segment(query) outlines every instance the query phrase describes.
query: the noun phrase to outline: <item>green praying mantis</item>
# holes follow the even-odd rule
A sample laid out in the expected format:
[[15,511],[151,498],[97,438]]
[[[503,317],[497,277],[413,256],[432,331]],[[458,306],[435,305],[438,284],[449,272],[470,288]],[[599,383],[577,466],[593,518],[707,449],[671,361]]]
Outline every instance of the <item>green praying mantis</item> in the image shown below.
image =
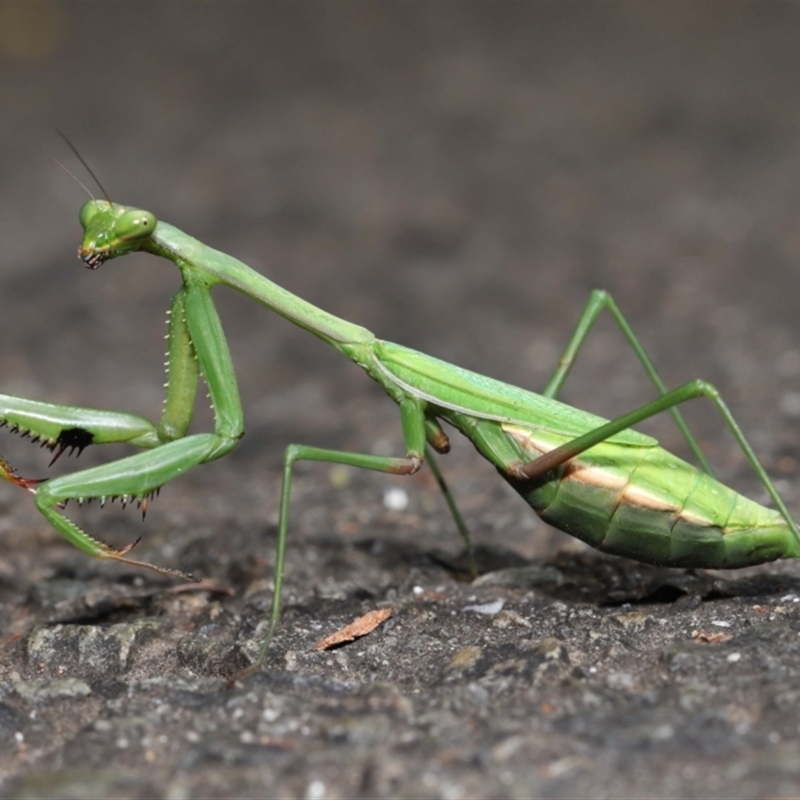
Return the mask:
[[[53,404],[0,394],[0,423],[47,445],[55,454],[107,443],[127,443],[144,452],[47,481],[25,479],[0,457],[0,476],[34,494],[36,506],[58,533],[90,556],[185,577],[183,573],[130,558],[131,546],[116,549],[88,535],[63,514],[67,502],[116,499],[140,504],[142,511],[161,486],[200,464],[220,458],[235,448],[244,433],[244,419],[233,363],[210,291],[219,284],[236,290],[310,332],[364,369],[398,405],[406,453],[394,457],[292,444],[284,454],[273,597],[267,633],[260,646],[256,667],[263,661],[280,616],[293,470],[298,461],[328,462],[399,475],[412,475],[427,461],[441,487],[455,521],[470,550],[469,534],[432,455],[448,453],[449,441],[443,422],[464,435],[544,520],[604,552],[670,567],[737,568],[800,555],[800,530],[716,388],[698,379],[669,392],[611,295],[603,291],[593,291],[554,374],[541,395],[507,384],[379,338],[368,330],[326,312],[275,284],[237,259],[209,247],[144,210],[114,203],[107,197],[86,202],[78,214],[84,232],[78,255],[89,269],[138,250],[172,261],[183,278],[169,308],[166,399],[159,423],[132,414]],[[576,356],[602,310],[609,310],[660,395],[657,399],[610,421],[564,404],[557,399]],[[677,406],[699,396],[711,399],[774,503],[775,510],[757,504],[717,481]],[[695,467],[659,447],[657,441],[631,427],[666,410],[672,414],[701,467]],[[187,434],[201,377],[207,385],[214,416],[214,433]]]

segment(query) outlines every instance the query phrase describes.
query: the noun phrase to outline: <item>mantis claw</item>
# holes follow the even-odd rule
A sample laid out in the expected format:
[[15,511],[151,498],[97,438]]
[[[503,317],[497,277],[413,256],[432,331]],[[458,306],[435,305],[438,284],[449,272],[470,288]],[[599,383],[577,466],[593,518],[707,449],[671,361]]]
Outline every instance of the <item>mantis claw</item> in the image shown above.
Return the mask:
[[140,542],[142,537],[140,536],[133,542],[121,548],[108,548],[111,550],[117,555],[121,556],[126,554],[133,550]]
[[102,553],[98,556],[103,559],[111,560],[126,564],[126,565],[148,569],[172,578],[178,578],[191,583],[195,583],[200,580],[192,574],[169,568],[159,566],[143,561],[127,558],[126,556],[141,540],[141,536],[133,542],[121,548],[114,548],[108,545],[101,543],[102,547]]
[[0,477],[30,492],[35,493],[38,485],[46,481],[48,479],[30,479],[19,476],[11,465],[0,455]]

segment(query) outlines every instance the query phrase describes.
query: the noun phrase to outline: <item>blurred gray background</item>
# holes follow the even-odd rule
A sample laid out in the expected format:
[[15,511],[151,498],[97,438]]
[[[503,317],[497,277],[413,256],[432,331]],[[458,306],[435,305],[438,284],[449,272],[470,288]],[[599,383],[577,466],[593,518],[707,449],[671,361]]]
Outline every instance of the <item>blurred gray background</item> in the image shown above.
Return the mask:
[[[544,385],[592,288],[610,290],[672,387],[699,376],[717,383],[794,510],[800,514],[796,469],[800,439],[800,300],[796,292],[800,247],[800,8],[799,4],[237,3],[4,3],[0,4],[0,373],[3,393],[158,416],[162,399],[164,314],[179,277],[170,264],[138,255],[87,272],[75,257],[84,192],[52,160],[59,159],[95,192],[96,188],[54,130],[67,132],[116,202],[144,207],[207,243],[241,259],[292,291],[387,338],[529,389]],[[290,441],[388,454],[402,448],[396,409],[369,380],[318,341],[233,292],[217,293],[240,380],[249,433],[236,453],[167,487],[143,529],[133,515],[75,516],[98,536],[120,545],[144,533],[139,556],[211,577],[236,592],[179,608],[155,606],[169,583],[93,563],[57,539],[21,493],[0,486],[4,671],[0,727],[7,740],[1,773],[16,796],[95,795],[187,797],[218,796],[797,796],[798,786],[797,652],[791,564],[765,569],[764,593],[685,588],[686,575],[667,578],[623,561],[586,596],[508,589],[509,604],[542,603],[533,628],[510,632],[547,666],[550,638],[562,643],[561,671],[516,675],[499,690],[497,666],[440,672],[453,654],[488,640],[492,622],[462,615],[457,632],[444,633],[446,613],[421,645],[401,619],[376,664],[284,659],[316,640],[287,621],[273,661],[248,694],[227,695],[216,680],[239,664],[229,653],[248,635],[268,602],[280,460]],[[429,475],[403,480],[308,467],[297,478],[287,600],[333,628],[358,613],[360,600],[406,598],[439,549],[454,558],[460,547]],[[579,570],[578,588],[611,563],[544,527],[464,444],[443,464],[479,542],[541,563]],[[607,319],[587,346],[564,395],[572,403],[611,417],[653,396],[637,363]],[[724,479],[758,499],[764,496],[714,413],[698,404],[688,414]],[[620,579],[631,602],[667,581],[685,601],[645,607],[641,629],[606,620]],[[134,630],[135,654],[99,670],[79,637],[113,635]],[[723,617],[742,624],[727,652],[692,643],[691,632]],[[24,474],[45,474],[44,455],[7,434],[0,448]],[[460,609],[472,591],[440,568],[429,585]],[[402,515],[384,508],[383,493],[389,485],[408,489],[410,506]],[[671,425],[650,425],[668,447],[685,452]],[[55,626],[64,639],[44,658],[41,641]],[[123,449],[83,454],[81,464],[103,463]],[[282,720],[305,713],[304,729],[281,728]],[[62,688],[65,679],[84,681],[88,694]],[[381,542],[394,542],[390,563],[380,563]],[[76,468],[65,457],[53,473]]]

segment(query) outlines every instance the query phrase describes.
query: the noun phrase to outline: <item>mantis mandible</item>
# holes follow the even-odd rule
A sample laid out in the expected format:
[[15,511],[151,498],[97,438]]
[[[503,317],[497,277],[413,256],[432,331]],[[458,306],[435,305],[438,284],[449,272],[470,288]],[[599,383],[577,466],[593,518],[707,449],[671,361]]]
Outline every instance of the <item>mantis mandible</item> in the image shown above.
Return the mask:
[[[298,460],[328,462],[401,475],[415,474],[427,459],[469,548],[469,535],[430,452],[448,453],[449,441],[442,422],[464,435],[543,520],[604,552],[670,567],[737,568],[800,555],[800,530],[716,388],[698,379],[669,392],[610,294],[593,291],[556,370],[541,395],[477,374],[376,336],[364,328],[337,317],[292,294],[238,260],[205,245],[147,211],[93,198],[82,206],[79,217],[84,232],[78,255],[90,270],[137,250],[170,260],[181,272],[183,284],[172,300],[168,321],[167,384],[163,413],[157,424],[133,414],[59,405],[0,395],[0,423],[42,442],[57,454],[103,443],[127,443],[145,452],[47,481],[22,478],[0,457],[0,476],[35,494],[36,506],[58,533],[88,555],[181,577],[182,573],[129,558],[131,546],[116,549],[88,535],[62,513],[67,502],[121,498],[124,503],[137,502],[144,509],[161,486],[197,465],[220,458],[234,449],[244,433],[244,420],[232,359],[210,290],[217,285],[232,287],[328,343],[379,383],[398,406],[406,453],[393,457],[291,444],[284,454],[273,595],[269,624],[254,666],[262,664],[280,615],[293,469]],[[564,404],[557,399],[576,355],[602,310],[610,311],[659,393],[659,398],[610,421]],[[755,503],[717,481],[677,407],[698,396],[711,399],[776,506],[774,510]],[[635,424],[669,409],[701,467],[695,467],[659,447],[655,439],[631,429]],[[214,432],[187,435],[200,377],[207,385],[214,415]]]

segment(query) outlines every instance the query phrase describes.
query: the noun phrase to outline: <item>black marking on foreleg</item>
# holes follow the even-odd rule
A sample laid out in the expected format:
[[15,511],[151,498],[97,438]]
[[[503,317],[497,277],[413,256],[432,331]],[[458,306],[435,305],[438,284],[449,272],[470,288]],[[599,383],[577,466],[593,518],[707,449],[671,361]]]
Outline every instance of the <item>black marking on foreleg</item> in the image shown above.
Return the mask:
[[52,466],[68,448],[71,456],[77,450],[77,456],[79,456],[83,450],[93,442],[94,438],[94,434],[81,427],[73,427],[61,431],[52,449],[56,451],[49,465]]

